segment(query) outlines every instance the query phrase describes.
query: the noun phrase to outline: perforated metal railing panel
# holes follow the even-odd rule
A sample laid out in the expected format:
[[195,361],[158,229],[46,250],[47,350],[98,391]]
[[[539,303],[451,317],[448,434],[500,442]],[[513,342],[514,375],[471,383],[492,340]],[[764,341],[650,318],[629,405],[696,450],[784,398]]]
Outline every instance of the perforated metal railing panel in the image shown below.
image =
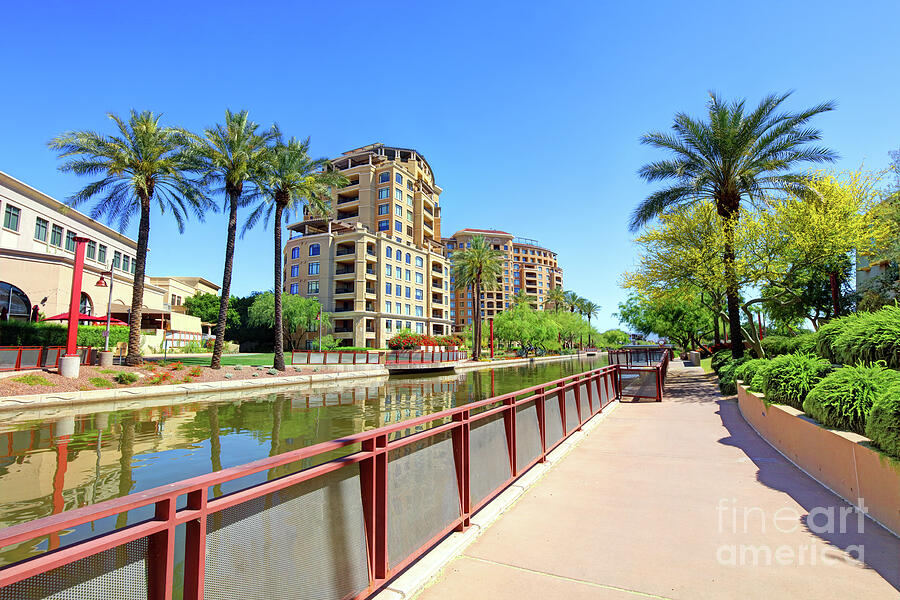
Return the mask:
[[516,463],[519,470],[533,461],[542,453],[537,408],[534,401],[523,406],[516,407]]
[[243,600],[310,599],[339,599],[357,594],[369,586],[365,533],[358,466],[354,464],[276,492],[229,508],[209,516],[207,522],[205,598],[209,600],[239,598]]
[[631,371],[624,369],[621,372],[621,377],[622,395],[630,397],[643,397],[654,398],[657,394],[657,389],[656,370],[651,370]]
[[147,567],[146,563],[148,540],[143,538],[121,546],[113,548],[29,578],[0,589],[0,600],[147,600]]
[[[589,397],[588,387],[587,383],[581,383],[579,386],[579,391],[581,411],[581,420],[583,422],[590,418],[591,412],[591,403]],[[594,402],[596,402],[595,398]]]
[[557,393],[553,393],[545,398],[545,406],[544,410],[545,424],[545,441],[547,450],[562,438],[563,434],[561,415]]
[[485,498],[511,476],[509,450],[506,428],[503,415],[498,414],[478,421],[472,424],[469,441],[470,457],[469,469],[470,477],[470,501],[473,506]]
[[445,432],[388,452],[388,503],[387,526],[388,558],[389,566],[393,568],[435,536],[460,515],[459,495],[452,440],[449,432]]
[[566,431],[571,432],[579,426],[579,419],[574,388],[570,388],[565,391],[565,411]]

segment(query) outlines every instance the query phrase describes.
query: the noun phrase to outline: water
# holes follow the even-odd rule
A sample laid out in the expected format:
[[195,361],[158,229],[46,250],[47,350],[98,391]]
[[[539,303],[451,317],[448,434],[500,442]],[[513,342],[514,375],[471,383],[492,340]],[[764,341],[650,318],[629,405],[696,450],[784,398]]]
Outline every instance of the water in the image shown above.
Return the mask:
[[[320,385],[282,388],[275,392],[249,394],[237,392],[143,400],[123,407],[120,402],[4,413],[0,427],[0,528],[151,488],[441,410],[528,387],[604,365],[606,360],[598,357],[459,374],[382,377],[324,388]],[[81,526],[60,535],[46,536],[0,551],[0,566],[152,516],[146,511],[133,511]],[[307,461],[250,477],[210,491],[216,496],[315,464]],[[318,463],[334,457],[334,453],[316,459]]]

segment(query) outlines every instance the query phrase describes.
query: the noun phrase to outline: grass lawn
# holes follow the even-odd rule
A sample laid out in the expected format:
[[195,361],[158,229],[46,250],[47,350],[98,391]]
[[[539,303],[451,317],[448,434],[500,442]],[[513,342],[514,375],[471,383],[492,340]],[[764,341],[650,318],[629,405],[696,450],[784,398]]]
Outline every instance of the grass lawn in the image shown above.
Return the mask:
[[[271,367],[274,359],[274,353],[260,353],[258,354],[225,355],[221,357],[221,365],[266,366]],[[208,366],[211,360],[210,356],[183,356],[177,358],[171,359],[167,362],[181,362],[186,365],[191,365]],[[285,352],[285,359],[286,363],[290,363],[290,352]],[[161,362],[161,359],[154,359]]]
[[712,357],[707,357],[709,358],[701,359],[701,366],[706,373],[712,373],[713,371],[711,367],[711,363]]

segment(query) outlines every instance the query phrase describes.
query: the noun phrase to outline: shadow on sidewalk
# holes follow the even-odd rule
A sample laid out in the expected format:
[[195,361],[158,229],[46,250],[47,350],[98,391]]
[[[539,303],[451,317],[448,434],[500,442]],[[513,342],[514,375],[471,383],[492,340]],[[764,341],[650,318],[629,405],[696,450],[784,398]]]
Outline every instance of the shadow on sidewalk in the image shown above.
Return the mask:
[[[851,508],[849,504],[803,472],[780,454],[756,433],[744,419],[736,402],[719,397],[716,401],[719,407],[717,413],[731,436],[720,439],[720,443],[741,449],[757,467],[757,480],[768,487],[786,493],[807,512],[801,519],[803,527],[813,535],[829,545],[849,553],[856,558],[858,554],[858,548],[863,548],[862,561],[900,592],[900,540],[874,521],[866,517],[858,531],[857,512],[853,512],[846,520],[847,532],[841,532],[839,526],[834,527],[835,532],[821,532],[827,527],[810,528],[808,521],[809,512],[816,509],[835,516],[834,523],[840,525],[841,509]],[[814,523],[822,523],[825,516],[819,516]]]

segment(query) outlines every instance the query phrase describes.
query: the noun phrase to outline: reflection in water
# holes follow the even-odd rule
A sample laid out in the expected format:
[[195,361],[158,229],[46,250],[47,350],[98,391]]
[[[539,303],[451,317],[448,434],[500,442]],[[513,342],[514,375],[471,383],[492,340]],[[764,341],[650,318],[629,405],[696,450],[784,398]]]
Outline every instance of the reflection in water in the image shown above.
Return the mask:
[[[602,365],[600,360],[563,361],[535,366],[428,376],[396,376],[340,384],[278,388],[277,392],[249,395],[245,392],[164,398],[135,402],[123,409],[121,404],[97,404],[6,414],[0,428],[0,528],[237,465],[478,400],[539,384]],[[357,450],[353,446],[214,487],[210,494],[217,497]],[[132,511],[62,532],[67,544],[150,517],[152,512]],[[0,566],[60,546],[59,533],[0,551]],[[397,437],[413,433],[405,429]]]

